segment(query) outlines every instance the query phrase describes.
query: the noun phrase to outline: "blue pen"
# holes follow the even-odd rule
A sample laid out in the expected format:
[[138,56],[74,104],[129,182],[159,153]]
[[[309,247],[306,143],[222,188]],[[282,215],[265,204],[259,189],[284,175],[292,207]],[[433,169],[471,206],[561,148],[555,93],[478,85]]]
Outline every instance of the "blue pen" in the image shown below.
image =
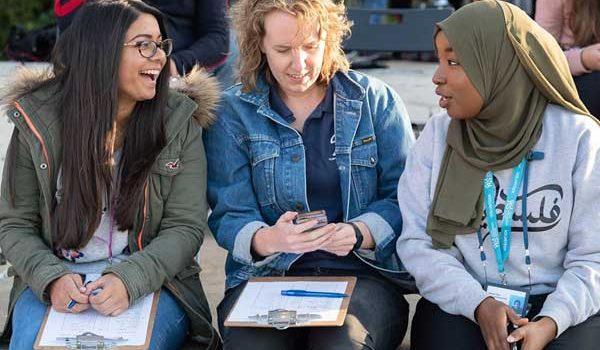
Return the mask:
[[[69,303],[67,305],[67,309],[71,309],[77,305],[77,301],[76,301],[73,299],[71,299]],[[91,293],[92,296],[95,296],[99,294],[102,290],[102,288],[95,288]],[[89,281],[84,284],[84,286],[86,286],[93,281]]]
[[287,296],[312,297],[338,298],[350,297],[348,295],[343,293],[329,292],[305,291],[307,290],[282,290],[280,295]]
[[67,309],[72,309],[76,304],[77,306],[77,301],[76,301],[73,299],[71,299],[67,306]]

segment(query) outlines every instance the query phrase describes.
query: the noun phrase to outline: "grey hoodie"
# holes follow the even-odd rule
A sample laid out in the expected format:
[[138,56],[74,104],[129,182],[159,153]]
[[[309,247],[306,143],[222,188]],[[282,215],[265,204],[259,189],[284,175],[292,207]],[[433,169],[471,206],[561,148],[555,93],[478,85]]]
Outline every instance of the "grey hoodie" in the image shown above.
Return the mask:
[[[600,221],[600,128],[591,118],[573,113],[555,105],[548,105],[545,112],[542,136],[533,150],[543,152],[545,159],[530,161],[527,202],[531,265],[531,286],[533,295],[550,293],[539,315],[552,317],[558,327],[557,337],[568,328],[584,321],[600,310],[600,240],[597,235]],[[480,258],[478,239],[476,233],[457,236],[453,248],[438,251],[432,247],[431,238],[426,232],[426,222],[446,145],[446,134],[450,119],[445,113],[431,118],[410,154],[398,187],[398,198],[403,220],[403,231],[397,243],[397,251],[406,268],[415,277],[420,294],[446,312],[467,317],[474,321],[474,311],[481,301],[489,296],[482,286],[485,282],[484,268]],[[519,191],[512,228],[512,237],[509,258],[505,264],[508,284],[515,287],[530,287],[525,257],[521,218],[522,199]],[[501,221],[508,186],[511,180],[512,169],[494,172],[497,195],[496,211]],[[486,224],[482,230],[487,258],[488,282],[500,283],[495,256],[491,247]]]

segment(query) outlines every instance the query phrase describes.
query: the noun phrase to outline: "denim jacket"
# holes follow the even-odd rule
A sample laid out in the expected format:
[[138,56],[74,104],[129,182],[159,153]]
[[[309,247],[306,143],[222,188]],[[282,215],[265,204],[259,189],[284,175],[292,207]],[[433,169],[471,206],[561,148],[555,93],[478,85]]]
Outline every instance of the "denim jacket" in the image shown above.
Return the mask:
[[[231,288],[254,276],[284,275],[300,254],[278,253],[257,261],[251,256],[251,243],[253,235],[258,229],[273,225],[285,211],[306,211],[320,208],[309,208],[306,193],[306,175],[305,153],[301,135],[283,118],[269,107],[269,85],[262,78],[257,81],[257,89],[247,93],[242,92],[239,84],[227,90],[217,113],[217,121],[204,134],[208,166],[208,200],[213,212],[209,218],[209,225],[219,244],[229,252],[226,264],[226,288]],[[335,150],[340,179],[345,221],[361,221],[367,225],[376,243],[375,250],[360,250],[360,259],[385,268],[397,269],[399,265],[395,253],[395,243],[401,231],[402,221],[396,198],[396,187],[404,166],[407,153],[414,140],[410,123],[404,104],[392,89],[380,81],[357,72],[336,73],[331,82],[334,88],[334,112],[336,141]]]

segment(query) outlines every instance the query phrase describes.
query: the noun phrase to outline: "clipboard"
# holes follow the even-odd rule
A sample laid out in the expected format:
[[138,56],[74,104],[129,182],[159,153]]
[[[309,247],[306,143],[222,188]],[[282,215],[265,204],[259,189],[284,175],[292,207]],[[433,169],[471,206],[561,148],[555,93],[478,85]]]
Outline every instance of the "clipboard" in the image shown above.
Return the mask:
[[[57,345],[45,346],[40,345],[43,333],[46,329],[47,324],[51,310],[51,305],[47,310],[43,321],[35,341],[34,346],[34,350],[49,350],[72,349],[96,349],[100,350],[105,349],[143,350],[148,349],[150,342],[156,314],[160,291],[158,291],[152,294],[152,302],[145,334],[145,343],[141,345],[120,345],[119,343],[123,341],[115,341],[115,339],[105,338],[102,335],[89,332],[84,332],[64,340],[65,344],[58,346]],[[85,317],[85,312],[80,314],[68,314]]]
[[[239,296],[224,322],[224,326],[231,327],[251,327],[284,329],[298,327],[334,327],[343,325],[352,293],[356,283],[357,278],[353,276],[334,277],[326,276],[312,276],[308,277],[255,277],[250,279]],[[315,303],[322,303],[339,304],[334,308],[330,310],[329,315],[335,314],[334,318],[330,317],[325,319],[311,317],[311,313],[302,312],[304,308],[270,307],[266,311],[265,306],[252,304],[248,307],[249,298],[254,298],[258,303],[261,296],[269,295],[269,303],[273,305],[290,301],[297,304],[310,306]],[[322,286],[335,285],[341,288],[341,283],[345,283],[345,289],[336,291],[348,295],[348,297],[332,299],[328,298],[301,297],[288,297],[280,295],[282,289],[304,289],[296,286]],[[246,320],[242,320],[244,314],[248,314]],[[264,293],[261,288],[267,289]],[[333,283],[321,283],[322,282],[335,282]],[[281,299],[276,298],[277,294]],[[259,291],[256,295],[257,287]]]

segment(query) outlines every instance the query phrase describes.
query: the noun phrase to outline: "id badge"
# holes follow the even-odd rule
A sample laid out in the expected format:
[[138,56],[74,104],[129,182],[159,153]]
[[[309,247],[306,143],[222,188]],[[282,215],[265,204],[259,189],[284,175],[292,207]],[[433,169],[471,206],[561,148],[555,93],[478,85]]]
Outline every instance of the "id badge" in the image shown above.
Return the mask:
[[529,291],[525,289],[511,287],[504,285],[488,283],[486,287],[486,291],[496,300],[504,303],[514,310],[514,312],[522,317],[526,317],[528,306]]

